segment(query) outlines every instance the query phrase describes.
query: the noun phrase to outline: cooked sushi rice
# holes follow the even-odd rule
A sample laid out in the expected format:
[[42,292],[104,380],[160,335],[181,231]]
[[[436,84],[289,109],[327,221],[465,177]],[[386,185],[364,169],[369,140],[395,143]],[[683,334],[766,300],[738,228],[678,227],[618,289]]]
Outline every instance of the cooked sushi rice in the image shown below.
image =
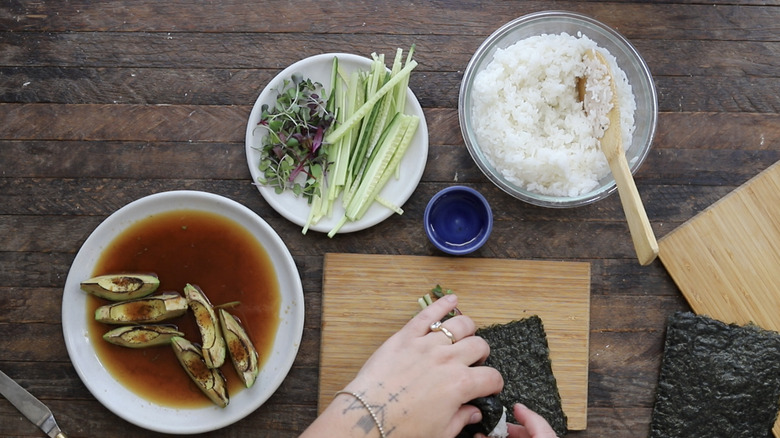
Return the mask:
[[508,438],[508,429],[506,417],[506,408],[504,408],[504,411],[498,423],[492,431],[488,435],[489,438]]
[[[585,194],[599,186],[600,180],[609,174],[609,166],[600,148],[599,140],[610,120],[605,115],[612,108],[610,82],[604,66],[584,54],[591,50],[599,51],[610,66],[617,90],[624,149],[630,146],[635,126],[634,116],[636,101],[625,73],[619,67],[614,56],[584,35],[574,36],[563,33],[558,35],[539,35],[521,40],[504,49],[497,49],[491,61],[475,76],[471,111],[475,137],[487,160],[506,181],[525,190],[545,195],[573,197]],[[588,77],[586,93],[594,93],[596,104],[586,111],[578,97],[577,80]]]

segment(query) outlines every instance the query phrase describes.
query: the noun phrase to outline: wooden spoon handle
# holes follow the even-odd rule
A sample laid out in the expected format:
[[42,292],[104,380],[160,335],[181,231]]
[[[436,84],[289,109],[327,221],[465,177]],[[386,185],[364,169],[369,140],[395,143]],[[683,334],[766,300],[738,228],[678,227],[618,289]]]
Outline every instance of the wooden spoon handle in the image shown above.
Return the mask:
[[624,153],[608,154],[608,161],[615,180],[634,246],[639,262],[643,266],[648,265],[654,261],[658,254],[658,245],[629,167]]

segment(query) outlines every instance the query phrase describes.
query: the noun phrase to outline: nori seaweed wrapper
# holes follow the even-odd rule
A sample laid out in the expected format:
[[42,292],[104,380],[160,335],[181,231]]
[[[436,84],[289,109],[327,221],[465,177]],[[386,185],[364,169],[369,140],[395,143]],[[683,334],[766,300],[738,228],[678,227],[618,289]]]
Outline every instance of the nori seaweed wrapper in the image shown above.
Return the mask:
[[522,403],[545,418],[559,437],[567,434],[567,419],[562,408],[561,399],[556,380],[553,374],[546,335],[541,318],[534,316],[504,324],[495,325],[478,329],[476,335],[483,337],[490,346],[490,354],[484,365],[496,368],[501,374],[505,383],[499,397],[502,403],[507,409],[509,422],[516,422],[511,414],[515,403]]
[[698,316],[688,312],[678,312],[669,319],[659,380],[650,428],[650,438],[695,437],[763,438],[772,436],[772,428],[777,416],[780,397],[780,334],[762,329],[754,325],[740,326],[721,322],[705,316]]

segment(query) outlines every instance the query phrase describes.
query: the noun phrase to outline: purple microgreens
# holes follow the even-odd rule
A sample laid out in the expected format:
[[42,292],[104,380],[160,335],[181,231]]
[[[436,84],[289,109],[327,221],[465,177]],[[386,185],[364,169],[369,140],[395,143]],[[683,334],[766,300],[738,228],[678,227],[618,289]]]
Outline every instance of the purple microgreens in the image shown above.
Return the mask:
[[[262,173],[259,182],[273,187],[277,193],[290,189],[297,195],[303,195],[311,202],[312,197],[320,194],[320,179],[324,177],[328,161],[323,142],[325,133],[333,123],[334,115],[326,110],[326,101],[321,98],[322,90],[321,84],[307,80],[296,74],[284,81],[282,87],[276,90],[277,96],[275,104],[261,106],[261,118],[257,126],[266,130],[268,134],[263,137],[259,167]],[[304,181],[298,179],[302,174],[307,176]]]

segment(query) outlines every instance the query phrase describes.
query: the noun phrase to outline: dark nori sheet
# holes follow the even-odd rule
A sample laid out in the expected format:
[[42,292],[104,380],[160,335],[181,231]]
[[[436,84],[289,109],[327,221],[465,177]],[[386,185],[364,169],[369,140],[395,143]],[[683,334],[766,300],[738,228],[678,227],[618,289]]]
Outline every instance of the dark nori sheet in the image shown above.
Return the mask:
[[763,438],[772,436],[771,430],[777,416],[780,397],[780,334],[762,329],[754,325],[738,326],[688,312],[677,312],[668,321],[662,364],[650,428],[650,438],[695,437]]
[[476,334],[484,338],[490,346],[491,350],[485,365],[494,367],[502,374],[505,384],[499,396],[502,403],[507,409],[507,421],[515,422],[512,412],[514,404],[521,403],[538,413],[548,421],[559,437],[567,434],[567,420],[562,408],[557,382],[553,374],[546,335],[541,318],[535,315],[530,317],[504,324],[495,325],[478,329]]

